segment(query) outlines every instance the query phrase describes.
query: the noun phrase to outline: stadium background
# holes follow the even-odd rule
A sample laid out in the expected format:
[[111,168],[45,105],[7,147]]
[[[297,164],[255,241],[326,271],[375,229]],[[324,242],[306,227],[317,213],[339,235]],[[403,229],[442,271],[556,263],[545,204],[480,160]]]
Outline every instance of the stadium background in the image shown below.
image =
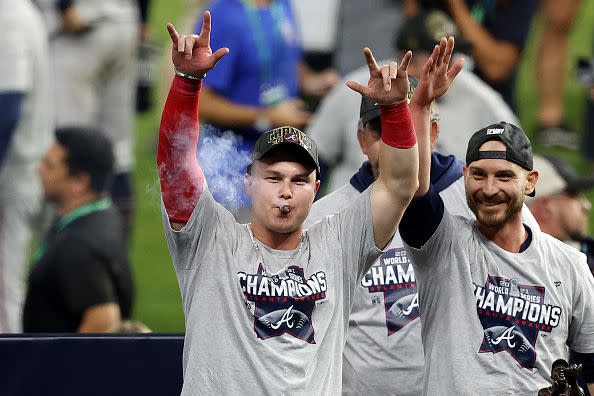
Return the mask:
[[[134,173],[136,213],[131,255],[137,288],[134,318],[143,322],[156,332],[184,332],[184,323],[179,290],[165,242],[161,223],[159,189],[156,165],[156,141],[163,101],[162,82],[169,74],[169,65],[164,61],[169,55],[170,41],[165,28],[166,22],[173,22],[184,34],[191,18],[197,16],[202,2],[178,0],[152,0],[150,12],[150,26],[153,37],[161,46],[164,53],[158,68],[156,88],[154,92],[154,107],[150,112],[136,117],[136,165]],[[564,96],[569,125],[576,131],[583,131],[583,108],[585,92],[575,81],[575,64],[578,57],[592,57],[594,48],[594,0],[584,0],[571,33],[569,51],[571,66],[564,77],[568,82]],[[536,107],[536,83],[535,76],[536,42],[543,27],[537,18],[533,24],[519,75],[517,91],[519,116],[529,136],[535,127],[534,111]],[[536,151],[544,154],[553,152],[567,160],[583,172],[588,171],[587,166],[579,154],[563,150],[546,150],[536,146]],[[590,231],[594,233],[594,216],[591,211],[589,222]],[[587,197],[592,201],[594,197],[592,193]]]

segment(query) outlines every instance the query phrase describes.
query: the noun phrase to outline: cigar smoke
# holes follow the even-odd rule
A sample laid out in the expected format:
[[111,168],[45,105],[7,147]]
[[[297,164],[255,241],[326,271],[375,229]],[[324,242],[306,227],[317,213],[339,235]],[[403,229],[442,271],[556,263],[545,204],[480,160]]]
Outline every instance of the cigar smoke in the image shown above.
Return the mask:
[[243,139],[230,131],[220,132],[216,128],[206,125],[201,125],[200,140],[198,147],[198,160],[203,171],[211,193],[216,201],[233,213],[237,212],[240,208],[250,206],[251,202],[244,189],[244,174],[249,161],[249,150],[243,147]]

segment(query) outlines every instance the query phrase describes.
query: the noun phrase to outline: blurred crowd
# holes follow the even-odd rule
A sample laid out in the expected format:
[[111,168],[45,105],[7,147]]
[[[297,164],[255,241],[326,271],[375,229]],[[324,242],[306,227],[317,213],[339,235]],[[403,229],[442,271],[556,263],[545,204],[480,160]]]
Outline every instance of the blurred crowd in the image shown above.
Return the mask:
[[[200,33],[199,9],[210,9],[214,21],[211,48],[230,47],[230,53],[204,78],[200,105],[202,166],[214,198],[235,213],[238,220],[249,222],[249,199],[243,191],[243,176],[255,141],[264,131],[287,124],[303,130],[318,143],[323,193],[329,193],[348,182],[366,158],[357,134],[360,124],[360,96],[346,87],[346,79],[364,83],[368,75],[362,52],[367,45],[381,64],[400,59],[408,49],[414,52],[408,73],[417,77],[440,36],[455,36],[457,55],[465,59],[465,67],[450,90],[436,104],[431,118],[439,132],[434,151],[463,159],[471,133],[489,124],[501,121],[522,125],[517,109],[527,102],[534,103],[534,129],[526,129],[538,151],[549,154],[534,161],[541,174],[536,196],[527,203],[542,230],[586,253],[593,266],[594,240],[589,236],[587,219],[592,206],[584,194],[594,187],[594,45],[579,58],[570,54],[569,37],[582,11],[593,3],[588,0],[527,0],[523,1],[487,0],[216,0],[186,6],[187,29]],[[5,31],[0,36],[0,305],[0,332],[103,332],[140,327],[129,326],[134,298],[134,284],[127,252],[136,198],[131,179],[134,166],[134,113],[150,110],[155,50],[148,26],[149,0],[0,0],[0,20]],[[517,89],[520,64],[529,55],[535,56],[537,97],[522,96]],[[576,80],[582,88],[579,119],[570,120],[565,98],[566,85]],[[590,173],[578,172],[554,153],[584,158]],[[534,55],[523,51],[532,34],[537,43]],[[589,33],[583,40],[594,44],[594,28]]]

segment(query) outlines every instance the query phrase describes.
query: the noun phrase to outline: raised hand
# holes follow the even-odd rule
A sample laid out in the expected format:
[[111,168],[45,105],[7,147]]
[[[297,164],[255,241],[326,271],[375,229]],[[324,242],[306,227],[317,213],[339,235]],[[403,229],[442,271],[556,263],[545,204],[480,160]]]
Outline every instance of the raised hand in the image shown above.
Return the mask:
[[370,49],[366,47],[364,50],[364,55],[369,69],[370,75],[367,87],[364,86],[354,81],[348,81],[347,86],[357,92],[381,105],[389,105],[401,102],[406,99],[409,87],[407,69],[412,57],[412,52],[408,51],[403,58],[399,66],[396,62],[390,62],[390,64],[379,67]]
[[218,50],[213,54],[210,45],[211,17],[209,10],[204,12],[203,23],[201,31],[199,35],[179,35],[174,27],[170,22],[166,25],[173,44],[172,49],[172,60],[175,67],[179,71],[199,78],[212,69],[221,58],[229,52],[229,48],[222,48]]
[[420,107],[429,107],[432,101],[437,99],[447,92],[451,84],[463,67],[464,63],[463,59],[458,59],[450,68],[449,66],[454,47],[454,38],[450,36],[447,40],[444,36],[435,47],[431,55],[422,68],[419,83],[411,99],[411,103]]

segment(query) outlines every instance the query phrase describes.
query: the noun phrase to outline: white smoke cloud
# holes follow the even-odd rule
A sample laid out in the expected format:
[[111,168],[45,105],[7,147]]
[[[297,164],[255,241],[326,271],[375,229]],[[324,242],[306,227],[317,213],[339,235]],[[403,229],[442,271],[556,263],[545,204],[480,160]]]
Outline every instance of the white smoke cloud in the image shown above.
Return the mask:
[[249,150],[243,147],[243,139],[229,131],[221,133],[215,128],[202,124],[200,130],[200,141],[198,147],[198,160],[205,176],[210,190],[215,200],[230,211],[236,213],[240,208],[250,206],[251,202],[244,189],[244,176],[249,160]]

